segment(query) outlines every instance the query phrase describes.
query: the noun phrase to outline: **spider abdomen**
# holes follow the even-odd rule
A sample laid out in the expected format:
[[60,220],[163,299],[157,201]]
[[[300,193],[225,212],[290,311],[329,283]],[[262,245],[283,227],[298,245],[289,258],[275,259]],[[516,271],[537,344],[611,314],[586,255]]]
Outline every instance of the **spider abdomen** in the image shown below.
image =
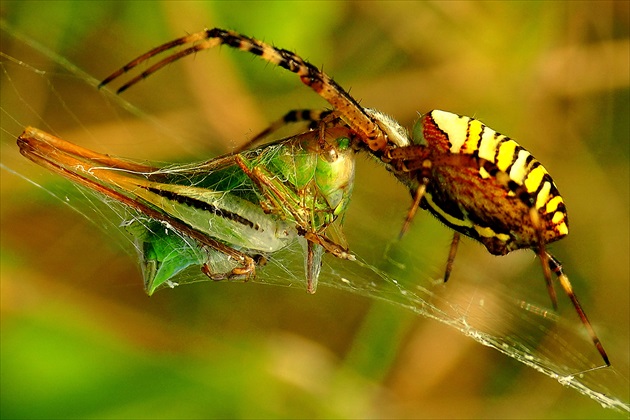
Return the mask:
[[[525,149],[509,137],[500,134],[474,119],[443,111],[435,110],[424,115],[414,129],[414,133],[423,137],[413,139],[416,144],[424,144],[427,149],[431,166],[429,181],[422,205],[451,228],[483,243],[491,254],[503,255],[520,248],[535,248],[541,239],[546,243],[557,241],[568,234],[568,222],[565,205],[552,178],[541,164]],[[532,207],[538,212],[540,228],[532,218],[530,211]]]

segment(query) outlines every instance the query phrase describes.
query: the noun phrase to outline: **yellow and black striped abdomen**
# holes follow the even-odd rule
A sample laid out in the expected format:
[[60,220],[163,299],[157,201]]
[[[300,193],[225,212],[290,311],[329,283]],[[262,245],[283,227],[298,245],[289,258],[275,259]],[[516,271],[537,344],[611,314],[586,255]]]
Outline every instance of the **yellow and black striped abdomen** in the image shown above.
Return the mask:
[[[496,132],[477,120],[443,111],[435,110],[424,115],[420,121],[421,130],[415,129],[414,133],[422,132],[422,138],[414,140],[427,146],[432,164],[431,177],[422,205],[450,227],[482,242],[492,254],[502,255],[516,249],[537,247],[539,234],[547,244],[568,235],[568,222],[564,203],[549,173],[530,153],[512,139]],[[530,211],[533,206],[538,212],[542,227],[536,229]]]

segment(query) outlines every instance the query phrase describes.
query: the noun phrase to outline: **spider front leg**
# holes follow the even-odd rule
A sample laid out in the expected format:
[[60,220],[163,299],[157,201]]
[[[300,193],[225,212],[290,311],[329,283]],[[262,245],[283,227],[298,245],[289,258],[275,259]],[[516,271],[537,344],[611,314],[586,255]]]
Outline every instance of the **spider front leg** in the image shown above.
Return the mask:
[[268,62],[273,63],[299,76],[300,80],[328,102],[367,146],[372,151],[383,150],[386,146],[387,141],[386,134],[376,121],[365,109],[328,75],[293,52],[283,49],[276,48],[259,40],[231,31],[215,28],[208,29],[173,40],[155,48],[141,55],[107,77],[100,83],[99,88],[106,85],[130,71],[140,64],[161,53],[180,46],[187,46],[179,51],[167,56],[122,85],[116,92],[120,93],[169,64],[186,56],[195,54],[200,51],[223,45],[253,54]]
[[390,166],[399,179],[403,179],[409,185],[418,185],[412,190],[413,201],[399,234],[400,239],[407,231],[420,205],[430,179],[433,163],[429,157],[429,151],[425,146],[419,145],[411,145],[413,146],[397,147],[388,149],[383,156],[382,160]]

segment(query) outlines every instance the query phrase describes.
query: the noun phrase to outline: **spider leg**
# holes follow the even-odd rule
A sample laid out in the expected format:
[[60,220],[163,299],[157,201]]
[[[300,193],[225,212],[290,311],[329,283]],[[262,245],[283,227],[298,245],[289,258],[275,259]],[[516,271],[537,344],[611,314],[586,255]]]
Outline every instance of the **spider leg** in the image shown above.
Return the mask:
[[488,174],[495,177],[509,191],[513,192],[525,205],[529,207],[529,216],[532,224],[536,231],[537,244],[534,250],[537,254],[543,266],[543,271],[548,290],[554,309],[557,309],[557,298],[551,276],[552,270],[556,275],[565,292],[571,301],[583,324],[587,330],[594,344],[601,356],[607,366],[610,366],[610,361],[603,347],[592,326],[573,291],[570,281],[563,271],[560,262],[554,257],[546,251],[546,245],[543,234],[544,230],[539,209],[537,205],[537,194],[529,192],[525,184],[519,185],[511,179],[507,173],[499,169],[495,163],[486,160],[482,158],[476,158],[479,162],[480,167],[483,167]]
[[430,153],[427,147],[422,145],[411,145],[408,146],[392,148],[388,149],[387,153],[383,156],[383,161],[389,163],[397,170],[407,172],[422,168],[424,161],[428,157]]
[[432,164],[432,160],[428,159],[429,153],[428,149],[424,146],[418,145],[410,145],[412,146],[399,147],[388,149],[382,160],[392,167],[394,171],[401,173],[407,172],[410,178],[416,177],[419,183],[418,187],[412,191],[413,197],[413,201],[399,234],[400,239],[407,231],[419,207],[429,181],[430,172]]
[[120,93],[167,65],[179,59],[197,52],[215,47],[220,45],[224,45],[260,56],[264,60],[270,62],[297,74],[303,83],[307,85],[329,103],[339,114],[352,130],[358,133],[360,137],[372,151],[383,150],[387,147],[387,139],[381,128],[351,96],[329,76],[291,51],[276,48],[261,41],[230,31],[214,28],[191,34],[163,44],[136,58],[104,79],[98,87],[104,86],[156,55],[181,45],[194,44],[189,47],[166,57],[120,87],[116,93]]
[[[162,52],[176,47],[182,45],[199,41],[206,39],[206,34],[204,30],[196,33],[185,36],[163,44],[137,57],[101,81],[98,87],[100,88],[108,84],[112,81],[131,70],[141,63]],[[173,61],[182,57],[175,57],[170,60]]]
[[420,205],[421,200],[426,190],[426,187],[428,183],[428,179],[424,177],[422,181],[415,192],[413,201],[411,206],[408,212],[399,234],[399,239],[401,239],[408,230],[412,220],[415,216]]
[[449,253],[445,270],[444,279],[445,284],[450,277],[458,246],[460,239],[460,233],[455,231],[453,236]]
[[299,110],[292,110],[287,113],[281,118],[273,122],[264,130],[236,149],[235,152],[238,153],[248,149],[276,131],[285,126],[290,124],[302,122],[309,122],[308,129],[314,129],[317,127],[317,123],[324,119],[334,111],[328,110],[301,109]]
[[[428,172],[432,164],[430,160],[423,160],[415,159],[404,162],[404,158],[409,158],[419,154],[426,154],[426,148],[419,146],[411,146],[409,147],[403,147],[390,150],[390,156],[401,160],[395,161],[391,161],[393,165],[404,171],[407,170],[411,171],[416,170],[424,171],[425,175],[421,179],[420,184],[414,195],[413,203],[408,213],[398,238],[400,238],[405,234],[410,224],[416,213],[429,181]],[[460,238],[460,234],[455,231],[453,236],[445,270],[444,278],[444,282],[447,282],[451,273]]]
[[530,207],[530,218],[537,232],[538,243],[537,250],[537,254],[541,262],[544,276],[548,291],[554,310],[558,310],[557,297],[551,276],[551,272],[549,258],[546,249],[544,239],[542,233],[542,226],[538,210],[534,207]]
[[[573,291],[570,281],[563,271],[560,262],[545,250],[544,232],[540,209],[537,205],[538,194],[528,191],[526,184],[520,185],[511,179],[508,173],[499,169],[496,164],[487,160],[474,155],[457,154],[442,156],[432,157],[430,163],[436,166],[442,164],[477,167],[480,171],[480,177],[482,169],[501,184],[506,191],[511,193],[529,208],[529,218],[536,232],[536,243],[534,249],[541,261],[549,294],[551,298],[554,308],[557,308],[557,299],[550,273],[555,273],[590,336],[592,341],[600,354],[606,365],[610,367],[610,361],[600,341]],[[389,156],[402,160],[392,162],[393,166],[407,170],[414,170],[422,166],[422,161],[414,159],[414,155],[420,155],[422,151],[422,146],[399,147],[389,151]],[[454,236],[446,272],[445,281],[450,270],[449,268],[455,253],[458,239]]]
[[611,364],[602,344],[592,326],[580,304],[578,299],[573,290],[568,277],[564,273],[561,263],[552,255],[547,252],[545,252],[549,264],[549,269],[555,273],[559,280],[562,287],[572,303],[581,320],[588,332],[594,344],[607,366],[610,366]]

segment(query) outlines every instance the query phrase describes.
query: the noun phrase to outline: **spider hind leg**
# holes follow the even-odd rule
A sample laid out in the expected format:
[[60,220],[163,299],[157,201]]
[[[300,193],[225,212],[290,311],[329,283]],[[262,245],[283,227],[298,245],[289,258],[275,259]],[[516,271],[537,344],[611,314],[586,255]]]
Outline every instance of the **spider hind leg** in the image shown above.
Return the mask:
[[444,282],[446,283],[450,277],[452,271],[453,265],[457,251],[458,245],[461,237],[460,233],[455,231],[452,240],[444,275]]
[[590,337],[602,358],[607,366],[611,365],[610,361],[604,348],[586,315],[578,299],[573,290],[570,280],[564,273],[561,263],[552,255],[545,251],[544,252],[548,262],[548,268],[555,273],[562,287],[572,303],[580,319],[587,330]]
[[534,250],[537,254],[541,262],[544,276],[547,288],[554,310],[558,310],[557,297],[551,275],[550,262],[546,249],[546,245],[543,236],[543,230],[538,210],[534,207],[530,207],[530,219],[536,231],[538,245]]

